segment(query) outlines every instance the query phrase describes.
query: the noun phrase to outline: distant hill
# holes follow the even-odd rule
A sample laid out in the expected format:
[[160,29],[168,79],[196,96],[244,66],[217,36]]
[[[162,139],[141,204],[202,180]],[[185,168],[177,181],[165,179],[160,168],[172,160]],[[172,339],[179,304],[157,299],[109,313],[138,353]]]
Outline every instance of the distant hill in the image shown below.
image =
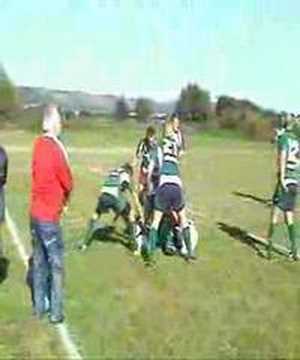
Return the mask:
[[92,94],[80,91],[75,91],[55,90],[39,87],[35,87],[19,86],[18,90],[25,106],[35,106],[47,103],[53,101],[68,111],[84,110],[92,112],[103,113],[109,113],[113,112],[117,98],[116,96],[110,95],[104,95]]
[[[118,97],[114,95],[104,94],[93,94],[81,91],[71,91],[50,89],[39,87],[19,86],[18,91],[25,107],[32,107],[41,105],[53,101],[68,111],[88,111],[92,113],[97,113],[110,114],[114,112],[115,107]],[[154,112],[165,112],[169,113],[174,111],[175,105],[175,101],[165,102],[161,102],[153,101],[153,106]],[[127,99],[130,108],[134,107],[136,99],[132,98]]]

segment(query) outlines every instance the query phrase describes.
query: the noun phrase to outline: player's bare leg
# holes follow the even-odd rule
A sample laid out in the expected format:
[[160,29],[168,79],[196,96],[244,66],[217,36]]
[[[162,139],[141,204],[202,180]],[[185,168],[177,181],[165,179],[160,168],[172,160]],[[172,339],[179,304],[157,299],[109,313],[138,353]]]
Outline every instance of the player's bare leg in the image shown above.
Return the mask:
[[92,216],[88,223],[86,232],[83,243],[79,245],[79,249],[83,251],[87,249],[87,247],[91,244],[93,236],[92,236],[94,229],[96,223],[100,216],[99,214],[95,212]]
[[272,255],[273,245],[272,239],[276,229],[281,211],[278,207],[274,206],[273,207],[271,213],[270,225],[269,226],[267,238],[268,243],[267,248],[267,255],[268,259],[271,259]]

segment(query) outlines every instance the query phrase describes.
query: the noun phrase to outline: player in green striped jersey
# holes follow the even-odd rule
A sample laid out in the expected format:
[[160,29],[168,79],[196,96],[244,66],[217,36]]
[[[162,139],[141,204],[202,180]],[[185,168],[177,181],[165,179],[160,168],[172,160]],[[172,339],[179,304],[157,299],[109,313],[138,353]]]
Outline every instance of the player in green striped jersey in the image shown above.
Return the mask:
[[298,257],[296,235],[294,221],[294,213],[300,177],[300,146],[298,138],[294,135],[293,130],[295,123],[294,118],[288,115],[285,119],[284,127],[285,131],[281,133],[277,140],[277,173],[278,179],[274,195],[273,196],[273,205],[271,215],[271,220],[268,233],[268,258],[271,258],[273,246],[272,240],[278,221],[280,213],[283,212],[288,231],[290,244],[290,255],[292,259],[297,260]]
[[126,224],[125,234],[126,233],[132,241],[134,236],[133,231],[133,225],[132,206],[123,193],[128,192],[134,197],[134,191],[132,183],[133,169],[130,164],[127,163],[120,168],[113,170],[107,176],[102,187],[101,191],[95,211],[88,225],[88,229],[83,244],[80,246],[81,250],[85,250],[91,243],[97,220],[99,220],[102,214],[112,211],[115,215],[115,222],[120,216]]

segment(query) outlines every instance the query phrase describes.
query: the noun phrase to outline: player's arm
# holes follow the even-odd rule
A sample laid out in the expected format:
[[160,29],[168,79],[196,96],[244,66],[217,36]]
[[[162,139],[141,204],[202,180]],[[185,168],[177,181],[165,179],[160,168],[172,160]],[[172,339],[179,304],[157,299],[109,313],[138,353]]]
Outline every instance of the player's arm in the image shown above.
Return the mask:
[[131,196],[134,210],[136,215],[143,221],[144,221],[143,210],[140,203],[137,192],[133,190],[131,192]]
[[135,162],[138,166],[139,165],[142,159],[142,152],[143,144],[143,140],[144,139],[140,140],[137,146],[135,154]]
[[151,160],[148,167],[147,178],[147,188],[149,194],[152,190],[152,175],[154,170],[155,164],[154,160],[152,158]]
[[133,184],[129,183],[126,184],[126,189],[130,195],[132,206],[136,215],[143,220],[143,210],[140,203],[138,195],[135,189],[134,188]]
[[134,158],[132,164],[133,162],[134,173],[134,177],[135,181],[138,181],[139,173],[142,161],[142,154],[143,140],[140,140],[138,144],[136,149]]

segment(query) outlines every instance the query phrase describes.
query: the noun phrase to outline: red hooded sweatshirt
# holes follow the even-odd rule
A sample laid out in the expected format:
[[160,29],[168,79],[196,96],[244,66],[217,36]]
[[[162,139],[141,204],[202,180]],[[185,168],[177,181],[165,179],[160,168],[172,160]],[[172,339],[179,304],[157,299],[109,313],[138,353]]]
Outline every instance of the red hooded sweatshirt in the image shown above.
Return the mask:
[[48,136],[41,136],[36,139],[34,146],[32,161],[32,184],[31,195],[30,214],[32,218],[39,221],[52,222],[59,222],[63,208],[67,201],[72,190],[73,184],[72,175],[67,156],[62,144],[57,140]]

